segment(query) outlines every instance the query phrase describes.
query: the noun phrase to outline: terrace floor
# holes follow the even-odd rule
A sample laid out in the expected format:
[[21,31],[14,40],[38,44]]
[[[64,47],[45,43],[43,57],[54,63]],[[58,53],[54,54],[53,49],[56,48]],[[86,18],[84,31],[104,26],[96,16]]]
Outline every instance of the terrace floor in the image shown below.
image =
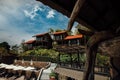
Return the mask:
[[[56,68],[55,71],[56,72],[59,74],[66,76],[71,77],[77,80],[82,80],[83,76],[83,72],[81,71],[74,70],[63,68]],[[95,80],[110,80],[108,76],[106,76],[95,74]]]

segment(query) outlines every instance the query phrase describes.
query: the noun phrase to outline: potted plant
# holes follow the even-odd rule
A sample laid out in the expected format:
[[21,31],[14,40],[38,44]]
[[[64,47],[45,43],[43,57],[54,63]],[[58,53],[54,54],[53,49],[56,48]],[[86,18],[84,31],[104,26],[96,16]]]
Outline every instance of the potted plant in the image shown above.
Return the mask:
[[57,74],[55,72],[51,71],[51,73],[49,75],[50,80],[56,80],[57,76]]

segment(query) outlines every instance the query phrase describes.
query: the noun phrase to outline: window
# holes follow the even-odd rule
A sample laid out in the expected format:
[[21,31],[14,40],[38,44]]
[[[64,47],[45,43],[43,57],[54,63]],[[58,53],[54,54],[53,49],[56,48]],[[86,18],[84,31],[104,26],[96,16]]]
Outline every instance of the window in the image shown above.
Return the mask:
[[60,36],[56,36],[56,40],[60,40]]
[[40,41],[41,39],[42,38],[38,37],[37,36],[36,41]]
[[77,44],[77,40],[75,39],[76,40],[71,40],[71,44]]
[[77,39],[77,45],[80,45],[80,41],[81,40]]

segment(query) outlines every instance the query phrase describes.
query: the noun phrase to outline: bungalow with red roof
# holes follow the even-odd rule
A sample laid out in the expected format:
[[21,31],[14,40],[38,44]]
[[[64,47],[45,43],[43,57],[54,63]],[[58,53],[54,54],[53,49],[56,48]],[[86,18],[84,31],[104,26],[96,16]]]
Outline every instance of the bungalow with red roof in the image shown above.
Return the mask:
[[70,37],[66,31],[62,31],[60,32],[54,32],[53,35],[53,39],[55,43],[56,41],[57,45],[73,45],[71,44],[78,45],[84,45],[86,41],[84,39],[84,35],[81,34],[77,35],[70,35]]
[[55,43],[56,41],[57,45],[63,45],[64,43],[64,38],[69,35],[68,34],[66,31],[62,31],[60,32],[54,32],[53,35],[53,39]]
[[48,49],[52,48],[52,39],[49,33],[42,33],[44,34],[39,34],[32,36],[35,37],[36,37],[36,47],[38,47]]
[[[84,35],[80,34],[74,35],[68,35],[67,32],[55,32],[54,35],[55,39],[53,40],[56,41],[58,43],[57,46],[54,47],[55,50],[59,52],[58,59],[58,63],[59,67],[58,67],[54,70],[57,74],[58,73],[59,76],[58,76],[60,80],[70,80],[68,79],[73,80],[77,79],[73,77],[70,76],[72,75],[69,75],[69,71],[74,74],[77,73],[79,73],[79,71],[80,70],[83,70],[84,68],[85,62],[84,64],[84,59],[81,60],[80,58],[83,57],[85,57],[85,44],[86,40]],[[68,75],[63,75],[63,73],[65,73]],[[77,70],[78,70],[78,71],[75,71],[75,73],[74,73],[74,69],[75,70]]]
[[27,49],[28,50],[33,49],[35,46],[36,40],[29,40],[24,43]]
[[70,45],[68,46],[73,45],[84,45],[85,42],[84,41],[83,35],[81,34],[77,35],[71,35],[64,38],[65,42],[65,44]]

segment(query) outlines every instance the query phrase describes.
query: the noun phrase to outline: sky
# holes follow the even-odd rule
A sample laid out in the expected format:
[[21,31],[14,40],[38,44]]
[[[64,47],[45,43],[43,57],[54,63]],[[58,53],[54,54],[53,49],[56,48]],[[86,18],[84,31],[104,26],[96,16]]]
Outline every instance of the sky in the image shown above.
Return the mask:
[[[32,36],[36,34],[39,34],[48,32],[49,28],[58,29],[67,29],[67,25],[68,25],[69,18],[53,9],[45,5],[40,2],[33,0],[0,0],[0,42],[4,42],[5,41],[12,45],[18,44],[19,45],[22,41],[23,40],[27,41],[28,40],[32,39]],[[74,26],[78,25],[77,24],[76,22]],[[73,29],[74,31],[74,28]]]

